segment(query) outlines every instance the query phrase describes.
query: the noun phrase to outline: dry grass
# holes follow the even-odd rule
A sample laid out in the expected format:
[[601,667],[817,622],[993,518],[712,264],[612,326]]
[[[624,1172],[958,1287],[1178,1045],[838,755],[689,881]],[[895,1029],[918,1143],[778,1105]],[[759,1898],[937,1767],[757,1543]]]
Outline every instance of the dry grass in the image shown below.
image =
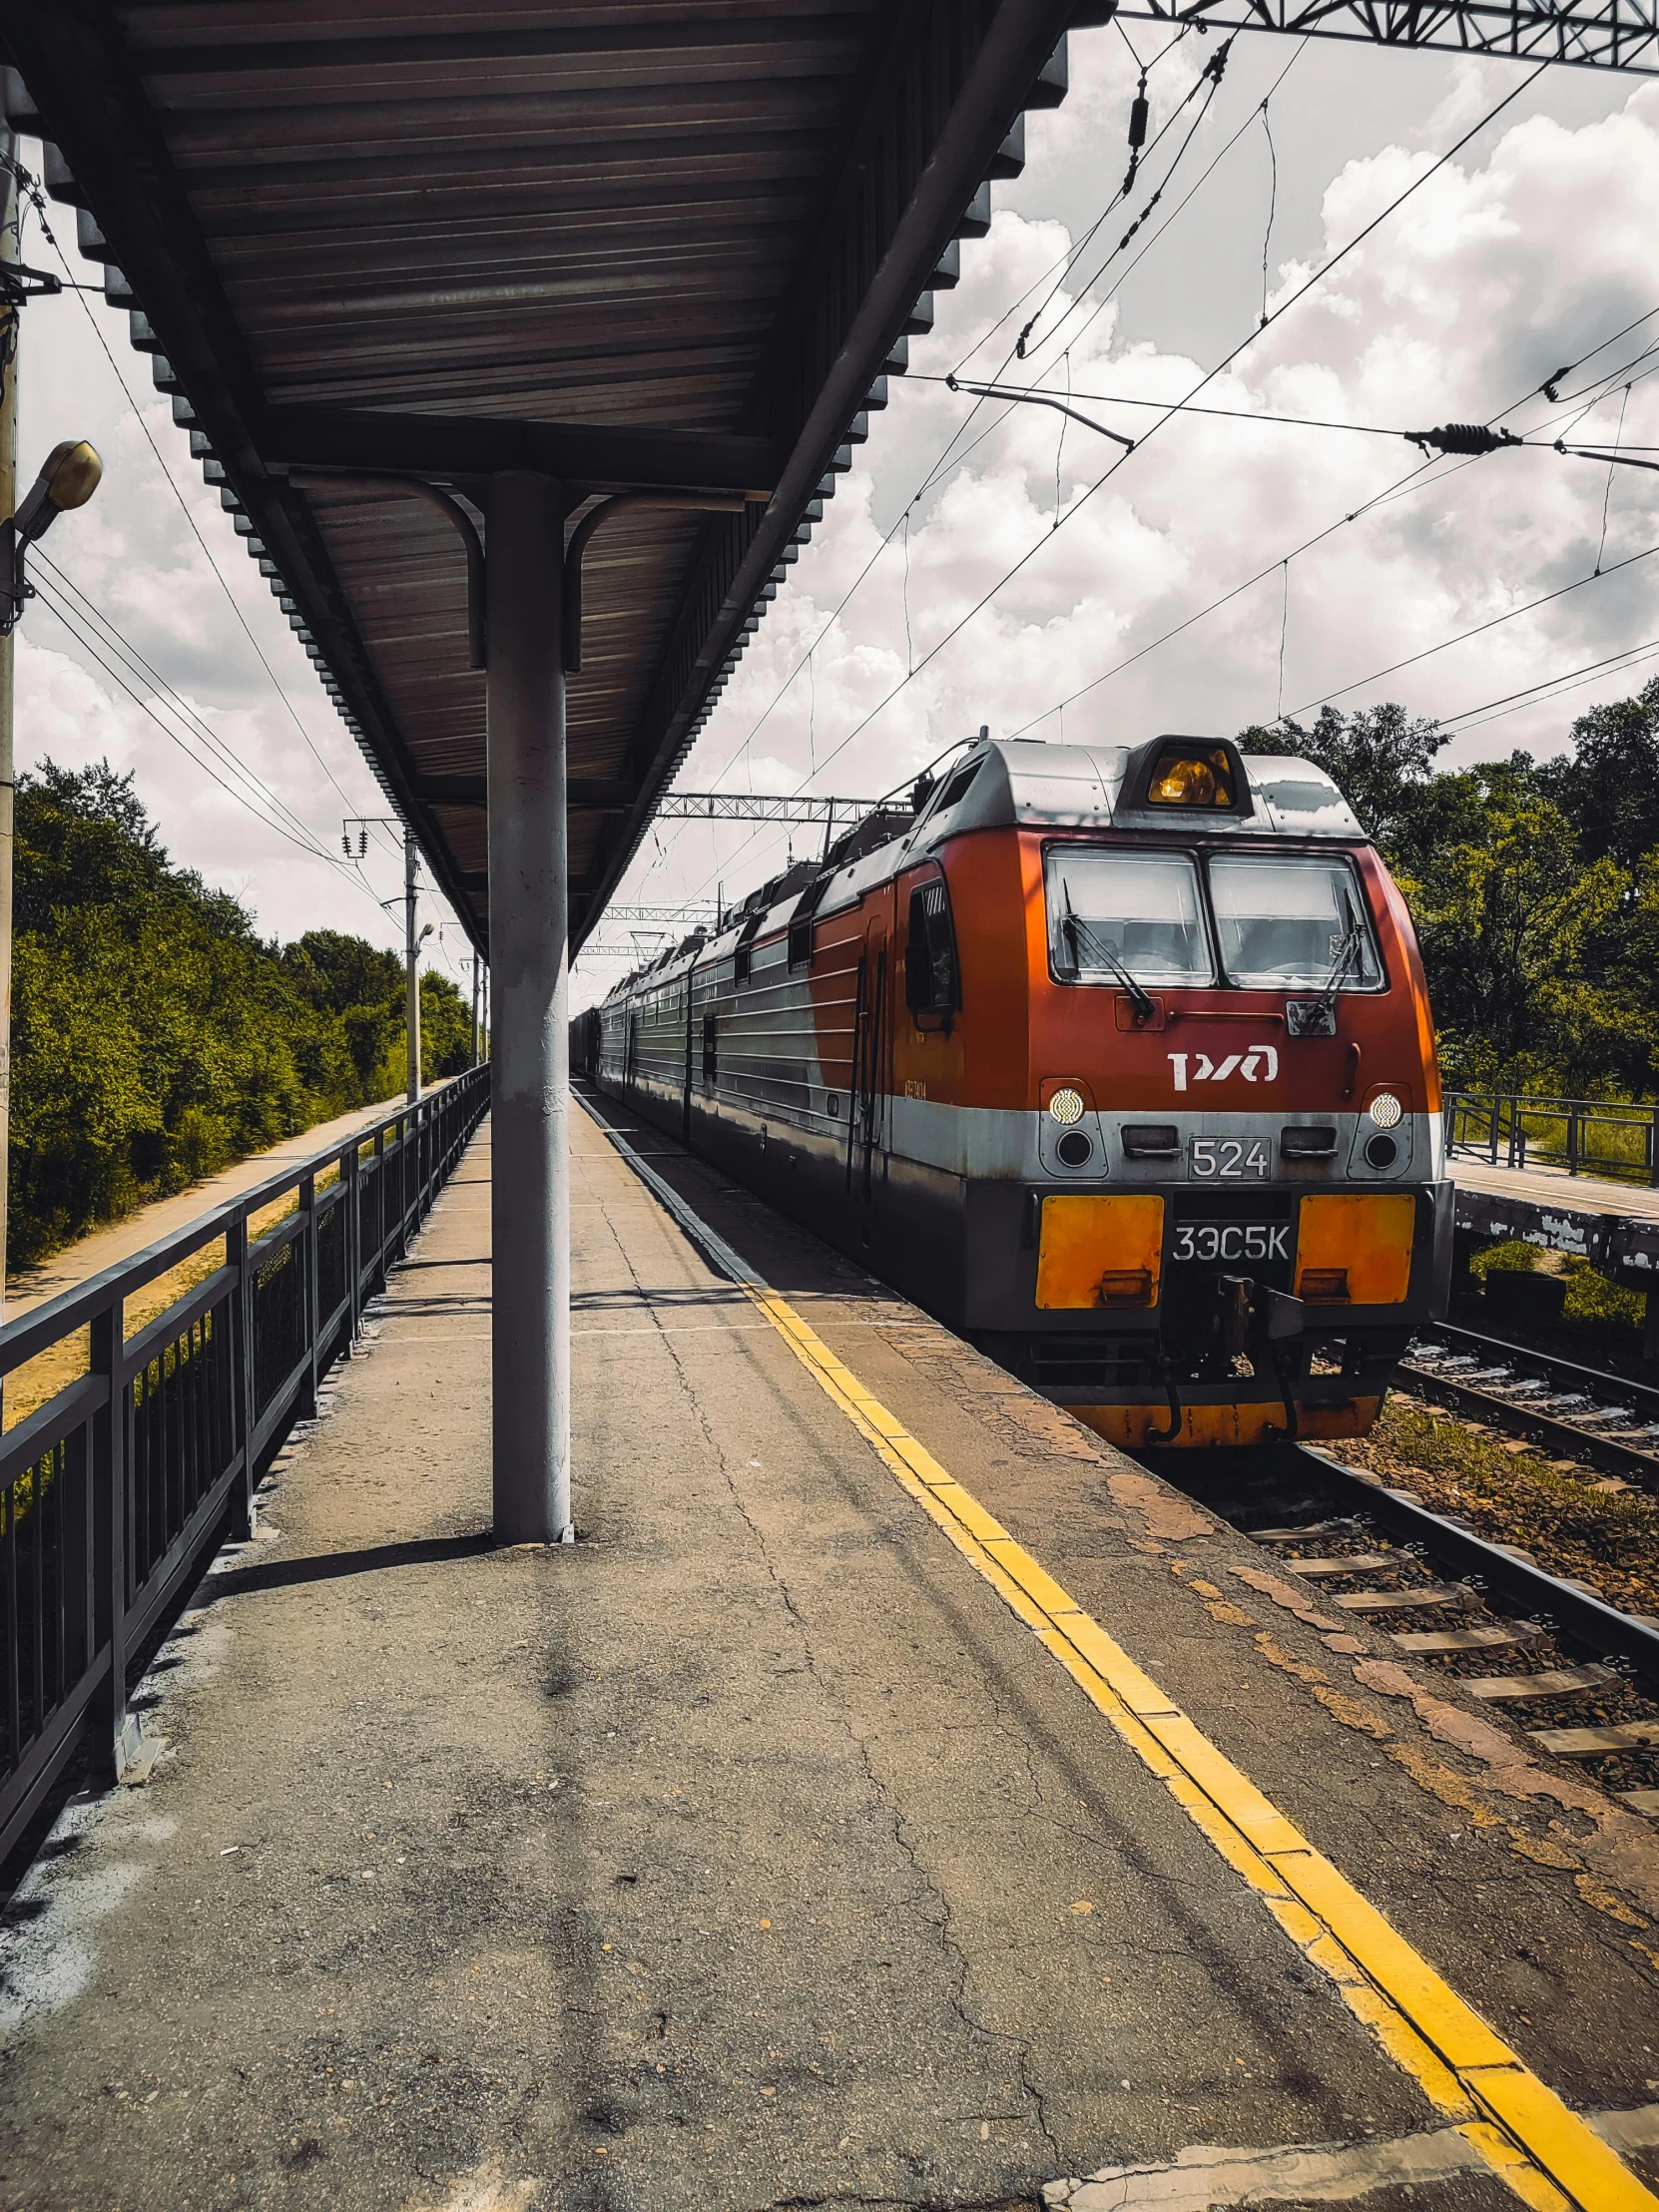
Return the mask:
[[1467,1521],[1483,1537],[1524,1547],[1549,1571],[1592,1583],[1621,1609],[1659,1615],[1659,1500],[1639,1492],[1606,1493],[1592,1489],[1593,1470],[1569,1473],[1531,1449],[1510,1450],[1491,1433],[1478,1433],[1459,1418],[1410,1398],[1393,1395],[1369,1436],[1342,1446],[1343,1457],[1418,1495],[1427,1506]]
[[[90,1363],[90,1329],[82,1328],[61,1339],[4,1379],[3,1429],[10,1430],[88,1372]],[[209,1241],[174,1268],[144,1286],[126,1301],[123,1336],[130,1342],[226,1263],[224,1236]],[[255,1242],[298,1211],[297,1186],[275,1200],[249,1220],[250,1239]],[[315,1179],[318,1196],[338,1181],[338,1168],[330,1168]]]

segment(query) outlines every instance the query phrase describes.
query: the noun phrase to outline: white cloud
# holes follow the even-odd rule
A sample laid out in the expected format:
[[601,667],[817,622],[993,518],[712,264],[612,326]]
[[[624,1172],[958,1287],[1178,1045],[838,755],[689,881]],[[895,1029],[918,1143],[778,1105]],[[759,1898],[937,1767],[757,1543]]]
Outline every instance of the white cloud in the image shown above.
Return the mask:
[[[994,375],[1082,220],[1074,169],[1092,141],[1096,190],[1116,178],[1114,138],[1134,76],[1128,59],[1104,35],[1073,41],[1074,87],[1018,191],[1023,213],[1001,206],[911,364],[726,693],[681,783],[745,783],[747,737],[956,432],[952,466],[911,508],[907,555],[900,530],[762,726],[767,790],[817,774],[815,788],[872,797],[978,726],[1058,737],[1060,703],[1262,570],[1254,587],[1065,707],[1066,738],[1135,738],[1163,729],[1231,731],[1278,711],[1283,617],[1286,709],[1399,697],[1412,711],[1446,716],[1659,635],[1659,558],[1592,582],[1607,498],[1604,566],[1659,543],[1659,478],[1563,458],[1546,449],[1429,466],[1402,440],[1184,415],[1171,421],[1079,397],[1082,409],[1147,443],[1123,463],[1102,437],[1043,408],[978,405],[928,377]],[[1652,208],[1659,199],[1659,90],[1598,82],[1599,114],[1571,73],[1552,72],[1206,387],[1202,404],[1405,430],[1497,414],[1528,435],[1553,437],[1571,418],[1536,393],[1545,377],[1659,304],[1651,258]],[[1249,287],[1228,289],[1253,251],[1257,307],[1265,205],[1240,209],[1260,183],[1248,134],[1130,286],[1087,325],[1058,298],[1026,360],[1002,372],[1075,393],[1177,397],[1252,328]],[[1399,115],[1395,135],[1285,194],[1298,140],[1283,120],[1276,302],[1362,230],[1514,83],[1500,65],[1440,64],[1421,74],[1426,122]],[[783,856],[783,833],[730,828],[667,838],[632,871],[654,898],[747,888]],[[1559,749],[1575,714],[1642,681],[1641,669],[1481,726],[1449,758]],[[1658,352],[1659,314],[1565,380],[1564,395],[1631,362],[1624,442],[1659,449]],[[1190,285],[1213,277],[1214,309],[1190,346],[1144,334],[1139,284],[1185,256]],[[1382,57],[1330,48],[1299,67],[1308,136]],[[1206,162],[1260,96],[1261,74],[1226,88],[1190,160]],[[1355,682],[1573,583],[1567,595],[1376,682]],[[1622,391],[1578,425],[1590,442],[1613,437]],[[990,602],[906,684],[903,679],[989,591]],[[1072,203],[1064,227],[1042,208],[1045,164],[1054,196]],[[1401,494],[1343,521],[1396,484]]]

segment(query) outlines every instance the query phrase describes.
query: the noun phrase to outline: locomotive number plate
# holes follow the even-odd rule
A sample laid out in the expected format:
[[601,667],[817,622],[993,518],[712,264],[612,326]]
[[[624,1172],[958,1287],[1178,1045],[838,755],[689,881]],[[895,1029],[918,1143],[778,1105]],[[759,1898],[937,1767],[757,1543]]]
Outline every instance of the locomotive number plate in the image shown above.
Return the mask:
[[1232,1262],[1244,1260],[1289,1260],[1289,1223],[1230,1223],[1182,1224],[1177,1228],[1171,1254],[1172,1262]]
[[1267,1146],[1261,1140],[1224,1139],[1195,1137],[1190,1140],[1189,1157],[1191,1176],[1200,1180],[1224,1180],[1267,1179],[1270,1173],[1270,1159]]

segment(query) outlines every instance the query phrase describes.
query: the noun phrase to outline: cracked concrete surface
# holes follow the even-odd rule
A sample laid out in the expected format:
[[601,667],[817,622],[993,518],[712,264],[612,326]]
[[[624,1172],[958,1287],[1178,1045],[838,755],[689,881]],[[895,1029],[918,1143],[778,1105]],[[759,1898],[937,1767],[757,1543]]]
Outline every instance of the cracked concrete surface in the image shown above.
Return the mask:
[[[934,1530],[777,1337],[700,1259],[590,1124],[577,1116],[577,1547],[492,1551],[479,1541],[489,1506],[486,1129],[391,1289],[373,1345],[340,1374],[331,1412],[290,1460],[269,1512],[282,1538],[233,1559],[158,1676],[170,1752],[148,1785],[67,1820],[0,1953],[0,2001],[12,2004],[0,2133],[0,2200],[13,2212],[195,2212],[315,2205],[449,2212],[605,2207],[1035,2206],[1054,2179],[1174,2163],[1190,2145],[1382,2145],[1433,2130],[1435,2116],[1030,1636]],[[862,1378],[1190,1704],[1271,1790],[1331,1734],[1331,1788],[1374,1849],[1445,1850],[1440,1829],[1396,1817],[1406,1780],[1204,1609],[1169,1559],[1189,1552],[1218,1583],[1239,1542],[705,1167],[679,1166],[689,1197],[783,1286]],[[1608,2065],[1562,2030],[1597,2104],[1639,2104],[1652,1984],[1601,1962],[1593,1994],[1624,2004],[1627,2048]],[[1534,1974],[1577,1967],[1567,1937],[1603,1925],[1548,1869],[1515,1860],[1507,1907],[1542,1917]],[[1485,2203],[1481,2177],[1448,2172],[1434,2204]],[[1313,1630],[1275,1616],[1284,1645],[1333,1664]]]

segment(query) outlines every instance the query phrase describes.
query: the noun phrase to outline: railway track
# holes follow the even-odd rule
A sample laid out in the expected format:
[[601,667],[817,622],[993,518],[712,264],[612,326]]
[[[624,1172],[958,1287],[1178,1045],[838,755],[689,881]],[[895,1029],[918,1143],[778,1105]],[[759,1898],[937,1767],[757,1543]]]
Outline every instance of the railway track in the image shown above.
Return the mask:
[[1160,1454],[1150,1463],[1263,1547],[1326,1608],[1370,1621],[1405,1655],[1458,1679],[1462,1690],[1506,1719],[1535,1752],[1587,1776],[1636,1812],[1659,1818],[1659,1620],[1618,1611],[1587,1585],[1550,1574],[1523,1550],[1484,1539],[1465,1525],[1314,1447],[1290,1445],[1273,1454],[1262,1481],[1264,1454],[1250,1455],[1257,1475],[1248,1494],[1228,1494],[1229,1470],[1177,1464],[1178,1454]]
[[1659,1387],[1447,1324],[1439,1324],[1413,1341],[1398,1371],[1401,1381],[1422,1396],[1568,1458],[1594,1466],[1613,1482],[1659,1491]]

